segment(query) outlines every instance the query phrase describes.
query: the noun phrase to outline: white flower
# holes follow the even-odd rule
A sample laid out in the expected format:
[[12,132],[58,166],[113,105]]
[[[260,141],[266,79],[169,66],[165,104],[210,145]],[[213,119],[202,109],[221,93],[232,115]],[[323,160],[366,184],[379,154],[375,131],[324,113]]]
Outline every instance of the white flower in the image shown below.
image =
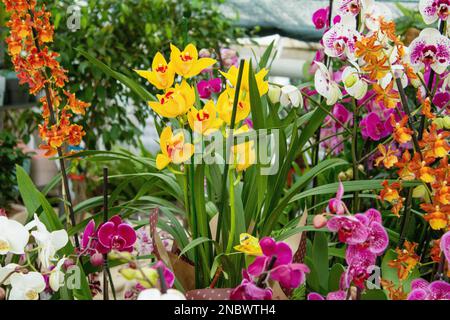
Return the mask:
[[280,100],[281,90],[279,86],[269,85],[269,89],[268,94],[269,100],[274,104],[278,103]]
[[12,263],[10,264],[9,264],[4,267],[0,267],[0,283],[4,285],[8,285],[10,284],[10,280],[13,273],[18,266],[17,264]]
[[332,76],[323,63],[315,61],[319,68],[318,69],[315,74],[314,79],[315,88],[319,94],[327,99],[326,101],[327,105],[334,105],[338,100],[342,98],[342,93],[337,83],[332,80]]
[[45,290],[46,284],[44,278],[40,273],[36,272],[30,272],[26,274],[18,273],[13,274],[10,279],[11,289],[9,297],[9,300],[38,300],[41,292]]
[[359,71],[356,67],[349,66],[344,69],[342,75],[342,79],[346,90],[348,94],[352,96],[356,99],[362,99],[365,95],[367,93],[368,85],[361,77]]
[[0,215],[0,255],[5,255],[9,252],[15,254],[24,254],[24,249],[28,242],[29,238],[29,232],[23,225],[16,221],[10,220],[6,217]]
[[385,5],[381,3],[378,3],[372,0],[366,0],[362,10],[362,18],[367,28],[372,31],[377,31],[380,29],[380,25],[381,17],[384,21],[388,21],[392,20],[392,13],[390,9]]
[[65,276],[61,269],[66,259],[62,258],[56,265],[54,269],[51,272],[49,278],[49,284],[51,288],[54,292],[57,292],[64,284],[64,278]]
[[65,246],[68,242],[68,233],[64,230],[60,230],[49,232],[46,227],[39,219],[35,213],[34,220],[25,226],[29,229],[35,228],[36,226],[37,230],[31,232],[39,248],[39,252],[38,256],[43,268],[48,269],[50,268],[52,260],[55,260],[55,256],[56,252]]
[[186,298],[180,291],[173,289],[168,289],[166,293],[161,293],[161,291],[155,288],[151,289],[147,289],[142,291],[139,295],[137,299],[138,300],[186,300]]
[[335,57],[346,58],[350,60],[355,60],[356,43],[360,37],[360,33],[356,29],[356,20],[351,16],[343,16],[340,22],[331,27],[323,36],[323,42],[324,50],[325,54],[331,57]]
[[300,90],[296,87],[291,85],[287,85],[281,88],[280,104],[285,107],[291,105],[295,107],[303,106],[303,99]]

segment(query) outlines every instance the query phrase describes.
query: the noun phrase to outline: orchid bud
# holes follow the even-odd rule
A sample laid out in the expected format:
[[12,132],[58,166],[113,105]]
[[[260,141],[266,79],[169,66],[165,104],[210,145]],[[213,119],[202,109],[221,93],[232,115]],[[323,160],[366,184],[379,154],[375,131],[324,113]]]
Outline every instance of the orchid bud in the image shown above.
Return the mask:
[[299,89],[297,87],[290,85],[288,85],[281,88],[280,104],[285,107],[291,105],[294,107],[298,107],[302,105],[303,103],[303,99]]
[[349,168],[345,173],[347,177],[347,180],[349,180],[353,179],[353,169],[351,168]]
[[94,253],[96,254],[91,255],[90,259],[90,263],[95,267],[101,266],[104,262],[103,255],[97,252],[98,253]]
[[135,279],[137,275],[137,270],[133,268],[125,268],[120,270],[120,274],[126,279],[130,281]]
[[338,175],[338,179],[341,181],[346,181],[347,179],[347,174],[346,176],[345,172],[340,172]]
[[65,270],[67,270],[76,264],[74,262],[72,259],[68,258],[66,259],[65,260],[63,265]]
[[269,87],[268,96],[270,101],[274,104],[278,103],[280,100],[281,93],[281,89],[279,86],[275,86],[271,85]]
[[324,214],[319,214],[314,216],[313,221],[314,228],[318,229],[322,228],[327,224],[327,220]]
[[2,288],[0,288],[0,301],[5,300],[6,296],[6,293],[4,289]]

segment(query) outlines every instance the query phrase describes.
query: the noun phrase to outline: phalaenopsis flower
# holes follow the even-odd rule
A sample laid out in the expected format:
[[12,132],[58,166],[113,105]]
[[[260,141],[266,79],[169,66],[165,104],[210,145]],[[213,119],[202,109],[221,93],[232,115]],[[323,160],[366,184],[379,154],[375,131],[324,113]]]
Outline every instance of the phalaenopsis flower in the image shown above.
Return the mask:
[[431,24],[435,22],[435,21],[439,19],[443,21],[447,21],[450,13],[450,0],[420,0],[419,5],[419,10],[426,24]]
[[220,92],[222,87],[222,83],[220,78],[213,78],[209,80],[202,80],[198,82],[197,87],[197,88],[200,98],[205,99],[209,99],[213,93],[218,93]]
[[450,264],[450,231],[449,231],[443,235],[440,242],[440,248],[443,253],[445,256],[448,263]]
[[322,29],[326,27],[329,27],[329,22],[330,8],[328,7],[324,7],[326,8],[321,8],[314,12],[312,18],[312,20],[316,29]]
[[335,198],[330,199],[328,205],[327,210],[332,213],[335,213],[339,215],[343,215],[346,211],[346,206],[344,202],[343,203],[342,198],[344,194],[344,187],[341,181],[339,181],[338,189]]
[[444,281],[435,281],[431,283],[423,279],[414,279],[411,284],[412,291],[408,294],[408,300],[450,300],[450,284]]
[[355,19],[352,17],[348,17],[346,16],[337,24],[330,28],[323,36],[323,43],[326,56],[327,55],[330,57],[338,57],[344,59],[355,60],[355,55],[356,43],[360,37],[359,33],[356,29]]

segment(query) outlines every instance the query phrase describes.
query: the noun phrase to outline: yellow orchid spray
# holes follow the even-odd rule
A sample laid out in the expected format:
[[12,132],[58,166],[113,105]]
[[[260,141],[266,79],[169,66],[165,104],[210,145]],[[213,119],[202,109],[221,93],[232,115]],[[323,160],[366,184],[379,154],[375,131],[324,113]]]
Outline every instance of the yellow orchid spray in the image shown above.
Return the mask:
[[262,255],[262,251],[258,238],[254,237],[251,235],[247,233],[244,233],[240,234],[240,244],[235,246],[234,249],[237,251],[242,252],[248,255],[257,256],[258,256]]
[[250,141],[246,142],[233,146],[232,150],[233,152],[234,158],[233,158],[236,170],[240,172],[245,170],[251,166],[256,163],[255,140]]
[[195,108],[191,108],[188,114],[188,121],[191,128],[195,132],[207,135],[219,129],[223,123],[223,121],[217,117],[217,113],[215,105],[213,100],[209,100],[205,105],[203,109],[199,110]]
[[190,159],[194,152],[194,145],[189,143],[185,143],[185,139],[184,134],[180,132],[174,135],[170,127],[166,127],[162,132],[160,138],[161,153],[157,155],[156,162],[156,166],[158,170],[163,170],[169,163],[179,164],[183,163]]
[[151,101],[147,104],[158,114],[163,117],[170,118],[174,118],[178,116],[186,114],[193,105],[195,101],[195,92],[194,88],[188,85],[186,81],[182,81],[181,85],[176,84],[174,88],[169,88],[165,93],[161,95],[157,95],[158,101],[159,102]]
[[174,69],[177,74],[185,78],[189,78],[193,77],[197,75],[203,70],[211,66],[216,63],[216,60],[211,58],[198,58],[198,52],[196,48],[193,44],[188,44],[182,52],[175,46],[171,44],[171,52],[170,59]]
[[144,70],[135,70],[140,76],[146,79],[159,90],[164,90],[168,89],[172,86],[174,82],[175,72],[171,64],[167,62],[163,55],[159,51],[155,56],[152,63],[152,71]]
[[[219,115],[219,117],[229,125],[231,124],[231,119],[232,115],[234,98],[235,94],[235,88],[227,88],[219,97],[217,103],[217,108]],[[236,117],[236,124],[248,117],[250,113],[250,102],[248,97],[241,93],[239,101],[237,106]]]

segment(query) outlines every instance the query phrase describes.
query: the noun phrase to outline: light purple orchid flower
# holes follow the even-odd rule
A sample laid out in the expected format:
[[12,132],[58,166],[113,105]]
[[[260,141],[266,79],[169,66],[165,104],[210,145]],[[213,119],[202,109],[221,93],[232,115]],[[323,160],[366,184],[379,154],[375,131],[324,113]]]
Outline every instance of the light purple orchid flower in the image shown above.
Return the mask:
[[208,99],[211,97],[212,93],[217,93],[221,91],[222,83],[220,78],[212,78],[214,79],[206,80],[202,80],[198,82],[197,87],[200,98],[204,99]]
[[450,284],[444,281],[435,281],[430,284],[429,282],[423,279],[416,279],[412,281],[411,286],[412,290],[409,294],[407,300],[450,300]]
[[355,19],[352,17],[344,16],[340,22],[329,29],[323,36],[323,42],[325,53],[330,57],[338,57],[344,59],[346,58],[352,61],[356,59],[355,54],[356,43],[360,37],[360,33],[356,30]]
[[329,19],[330,9],[329,7],[324,7],[326,8],[321,8],[314,12],[312,18],[312,20],[315,26],[315,28],[319,30],[324,28],[325,27],[329,27],[329,22],[328,24]]
[[330,213],[335,213],[339,215],[341,215],[345,214],[346,208],[345,204],[342,200],[342,198],[344,194],[344,187],[341,181],[339,181],[338,189],[336,195],[336,197],[329,200],[328,206],[327,208]]
[[307,300],[346,300],[346,292],[342,290],[338,290],[340,291],[331,292],[327,294],[326,298],[319,294],[315,292],[309,293],[307,297]]
[[450,264],[450,231],[449,231],[443,235],[440,242],[440,248],[441,250],[444,254],[448,263]]
[[424,66],[426,71],[429,68],[433,69],[438,75],[445,72],[450,63],[450,40],[445,36],[441,35],[438,30],[431,28],[427,28],[422,30],[418,37],[411,43],[409,48],[410,52],[411,66],[417,70],[421,70]]
[[434,23],[438,19],[445,21],[447,21],[448,17],[450,13],[450,0],[420,0],[419,5],[419,10],[426,24],[430,24]]
[[98,230],[98,244],[97,248],[99,252],[104,254],[109,252],[112,250],[122,251],[126,251],[131,252],[135,243],[137,239],[136,233],[134,229],[128,224],[123,222],[119,216],[113,216],[109,221],[101,225]]
[[353,245],[358,244],[365,242],[368,236],[369,232],[366,226],[361,220],[354,216],[348,215],[341,215],[339,216],[335,216],[330,219],[327,224],[327,228],[332,232],[337,232],[338,234],[339,241],[345,243]]

